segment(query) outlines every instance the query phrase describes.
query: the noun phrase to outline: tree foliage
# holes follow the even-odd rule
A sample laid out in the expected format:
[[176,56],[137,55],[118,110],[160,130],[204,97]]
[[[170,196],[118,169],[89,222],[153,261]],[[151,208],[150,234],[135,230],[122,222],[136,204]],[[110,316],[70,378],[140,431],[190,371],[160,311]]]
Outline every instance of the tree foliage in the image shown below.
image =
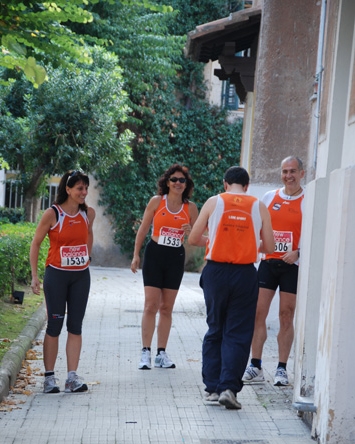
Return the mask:
[[[39,89],[33,89],[28,81],[20,79],[10,87],[2,102],[2,112],[0,116],[0,153],[8,163],[19,171],[25,197],[25,204],[31,205],[32,199],[45,178],[53,174],[60,174],[71,168],[82,168],[86,171],[96,171],[104,174],[113,162],[127,163],[130,158],[130,150],[128,146],[130,135],[128,130],[118,136],[117,125],[125,121],[128,111],[125,94],[122,89],[122,74],[115,56],[101,49],[92,52],[94,60],[89,71],[83,66],[76,72],[63,68],[47,67],[52,81],[44,83]],[[29,207],[25,211],[30,214]]]
[[192,200],[200,207],[211,195],[223,191],[222,179],[224,171],[230,166],[239,162],[242,125],[240,120],[232,124],[226,124],[226,114],[201,102],[188,109],[182,105],[158,98],[154,109],[155,113],[145,123],[133,149],[133,160],[127,168],[117,163],[111,169],[109,175],[99,177],[104,190],[102,194],[102,204],[106,206],[108,214],[113,216],[115,223],[115,240],[124,252],[130,253],[133,251],[135,235],[141,221],[144,209],[150,198],[157,190],[157,181],[161,174],[173,163],[178,162],[188,167],[195,184],[195,188]]
[[[100,14],[107,19],[105,26],[96,28],[94,35],[101,39],[111,35],[112,49],[118,56],[124,73],[125,83],[124,87],[128,91],[132,110],[129,126],[135,135],[132,145],[132,161],[127,169],[118,163],[112,166],[109,176],[100,176],[100,182],[103,187],[102,203],[113,217],[116,230],[115,240],[124,252],[132,253],[135,236],[147,203],[156,190],[157,180],[166,168],[176,161],[189,167],[195,183],[193,199],[200,208],[208,197],[222,190],[222,177],[226,168],[239,162],[242,123],[239,121],[233,124],[228,123],[226,113],[216,108],[211,108],[204,98],[203,65],[185,59],[183,53],[187,32],[199,24],[228,14],[225,1],[211,0],[187,2],[181,0],[165,2],[174,7],[174,13],[162,17],[154,14],[148,14],[139,9],[115,13],[109,8],[111,14]],[[145,46],[150,42],[156,42],[158,50],[149,52]],[[164,75],[160,68],[171,67],[177,72],[167,70]],[[95,27],[95,21],[89,28]]]
[[46,77],[46,72],[43,66],[37,63],[38,60],[47,60],[50,55],[52,62],[75,59],[84,62],[91,63],[89,52],[85,49],[85,44],[81,36],[76,36],[64,24],[69,21],[85,23],[92,21],[92,15],[85,9],[83,0],[74,0],[69,2],[65,0],[59,0],[55,2],[36,2],[13,0],[8,0],[5,4],[3,0],[0,5],[0,28],[1,42],[0,65],[9,69],[20,69],[35,86],[42,84]]
[[[57,0],[53,2],[38,2],[26,0],[1,0],[0,5],[0,32],[1,42],[0,65],[9,69],[21,69],[36,88],[46,80],[46,71],[42,63],[49,63],[71,66],[77,62],[84,63],[91,63],[92,59],[88,46],[93,40],[73,33],[68,24],[73,23],[87,24],[93,21],[93,16],[89,9],[92,4],[96,4],[99,0]],[[121,0],[122,4],[131,5],[142,5],[155,11],[169,11],[171,7],[156,4],[146,0]],[[100,0],[114,6],[115,0]],[[94,40],[95,44],[103,43],[103,41]]]
[[[35,90],[19,76],[0,105],[0,153],[11,165],[19,165],[24,183],[28,189],[39,189],[31,172],[51,174],[80,166],[90,172],[95,172],[103,188],[102,203],[113,217],[116,234],[115,240],[125,252],[132,252],[136,231],[149,198],[155,193],[157,179],[168,166],[177,161],[189,167],[195,183],[194,201],[200,206],[211,195],[221,191],[223,173],[230,165],[238,163],[241,134],[241,122],[228,123],[226,112],[209,106],[204,97],[203,65],[186,59],[183,52],[187,32],[193,30],[199,24],[227,16],[239,1],[211,0],[175,0],[147,2],[143,0],[95,0],[67,2],[60,0],[56,5],[71,3],[74,8],[81,8],[87,20],[50,21],[37,29],[60,32],[63,39],[74,37],[61,61],[57,56],[57,39],[52,52],[50,47],[31,46],[25,42],[18,42],[27,47],[27,56],[33,56],[46,66],[49,80]],[[93,46],[96,41],[106,45],[106,50],[117,54],[115,59],[103,52],[96,61]],[[76,61],[71,49],[81,51]],[[87,64],[91,56],[95,60],[90,69]],[[20,5],[20,1],[10,0],[10,4]],[[37,37],[32,37],[37,44],[41,40]],[[131,134],[130,148],[126,148]],[[28,9],[30,3],[22,0]]]

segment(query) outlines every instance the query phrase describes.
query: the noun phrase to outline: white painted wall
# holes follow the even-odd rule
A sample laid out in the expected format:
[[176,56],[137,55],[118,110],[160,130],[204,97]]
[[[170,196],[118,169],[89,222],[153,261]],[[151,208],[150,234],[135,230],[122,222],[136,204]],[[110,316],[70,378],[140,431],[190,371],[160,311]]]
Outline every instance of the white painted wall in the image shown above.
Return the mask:
[[[355,286],[355,239],[354,232],[355,210],[355,122],[349,118],[349,102],[354,65],[355,43],[355,1],[345,0],[339,3],[339,15],[328,18],[328,31],[335,31],[335,40],[329,39],[332,49],[327,51],[328,59],[323,61],[330,84],[330,92],[327,101],[327,127],[317,146],[316,179],[307,184],[305,216],[303,220],[299,288],[296,315],[295,362],[295,380],[294,401],[300,397],[309,395],[318,411],[313,417],[312,434],[319,444],[355,444],[355,390],[352,380],[355,358],[354,352],[355,316],[354,290]],[[311,141],[310,151],[314,148]]]
[[106,209],[98,204],[100,197],[100,190],[94,177],[90,176],[90,183],[88,196],[86,200],[87,204],[95,209],[96,213],[96,217],[94,223],[94,242],[92,254],[92,264],[96,266],[123,267],[128,267],[130,262],[129,258],[121,253],[119,246],[114,243],[114,232],[110,216],[104,214]]
[[355,389],[352,381],[353,369],[355,368],[354,337],[355,328],[354,324],[355,314],[354,292],[355,284],[355,239],[354,232],[355,210],[354,188],[355,178],[355,165],[343,169],[339,169],[331,173],[330,178],[326,227],[327,236],[325,240],[321,294],[316,371],[315,405],[319,408],[312,427],[321,437],[321,443],[347,444],[355,443],[355,423],[354,419],[355,405]]
[[204,77],[207,88],[207,92],[206,97],[210,104],[216,106],[221,106],[222,82],[214,74],[214,70],[221,68],[217,61],[209,61],[204,68]]

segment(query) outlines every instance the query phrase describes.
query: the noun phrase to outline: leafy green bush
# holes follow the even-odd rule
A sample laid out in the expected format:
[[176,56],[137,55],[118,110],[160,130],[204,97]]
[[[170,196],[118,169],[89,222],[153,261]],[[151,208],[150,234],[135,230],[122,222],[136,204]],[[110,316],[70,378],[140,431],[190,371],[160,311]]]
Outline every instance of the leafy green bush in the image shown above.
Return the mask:
[[[0,274],[0,297],[12,294],[15,288],[16,283],[27,284],[31,281],[31,271],[29,257],[30,246],[36,229],[36,225],[31,223],[19,223],[17,224],[7,224],[1,225],[0,232],[0,261],[1,265]],[[39,276],[43,279],[46,258],[50,240],[46,237],[40,249],[38,264]]]
[[9,223],[15,224],[21,222],[25,221],[24,210],[21,208],[12,208],[0,207],[0,224]]

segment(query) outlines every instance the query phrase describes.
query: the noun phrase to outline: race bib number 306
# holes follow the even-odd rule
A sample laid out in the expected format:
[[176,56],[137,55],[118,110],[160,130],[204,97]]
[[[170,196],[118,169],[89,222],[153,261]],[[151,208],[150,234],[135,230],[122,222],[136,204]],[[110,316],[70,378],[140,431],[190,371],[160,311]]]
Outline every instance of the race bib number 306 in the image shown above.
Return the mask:
[[291,251],[292,251],[293,239],[293,234],[292,232],[284,231],[274,231],[275,251],[275,252],[280,253],[285,253]]
[[185,230],[168,227],[162,227],[160,231],[159,239],[158,240],[158,244],[171,247],[181,247],[184,236],[184,231]]
[[87,264],[89,260],[89,257],[87,245],[81,245],[77,246],[63,246],[60,248],[61,264],[62,267],[81,267]]

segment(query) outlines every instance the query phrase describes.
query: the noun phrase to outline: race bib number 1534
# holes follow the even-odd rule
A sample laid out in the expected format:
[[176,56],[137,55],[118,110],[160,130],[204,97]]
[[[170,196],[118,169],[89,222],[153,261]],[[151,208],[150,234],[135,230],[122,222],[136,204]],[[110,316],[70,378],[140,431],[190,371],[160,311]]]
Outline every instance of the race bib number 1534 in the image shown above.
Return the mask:
[[60,248],[61,264],[62,267],[81,267],[87,264],[89,260],[87,245],[80,245],[78,246],[63,246]]

